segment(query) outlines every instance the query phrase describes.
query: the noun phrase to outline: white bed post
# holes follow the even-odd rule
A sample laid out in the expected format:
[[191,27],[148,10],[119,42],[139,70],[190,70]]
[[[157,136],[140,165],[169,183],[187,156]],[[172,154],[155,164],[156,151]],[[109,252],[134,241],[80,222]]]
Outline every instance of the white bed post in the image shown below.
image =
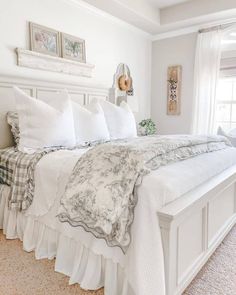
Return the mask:
[[177,265],[176,256],[176,250],[177,232],[176,227],[172,219],[168,216],[167,216],[162,215],[161,219],[159,214],[163,246],[164,255],[165,263],[165,271],[166,279],[168,276],[168,283],[166,280],[166,294],[173,294],[172,286],[174,286],[176,281],[175,275],[175,271],[172,269],[176,269]]

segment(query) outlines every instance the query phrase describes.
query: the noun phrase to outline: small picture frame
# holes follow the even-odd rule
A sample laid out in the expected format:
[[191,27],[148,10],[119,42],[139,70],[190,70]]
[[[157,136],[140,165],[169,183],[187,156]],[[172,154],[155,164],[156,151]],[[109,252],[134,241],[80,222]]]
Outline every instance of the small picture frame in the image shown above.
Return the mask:
[[30,33],[30,47],[32,51],[35,51],[40,53],[47,54],[54,56],[60,57],[60,32],[31,22],[29,23]]
[[62,57],[68,59],[84,63],[86,63],[85,41],[85,40],[82,39],[74,36],[63,33],[61,33],[62,54]]

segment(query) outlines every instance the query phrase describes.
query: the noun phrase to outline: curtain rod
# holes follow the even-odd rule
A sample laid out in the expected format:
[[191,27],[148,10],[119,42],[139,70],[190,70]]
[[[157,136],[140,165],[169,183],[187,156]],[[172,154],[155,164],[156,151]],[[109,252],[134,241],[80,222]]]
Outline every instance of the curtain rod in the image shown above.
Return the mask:
[[235,25],[236,23],[236,21],[228,23],[227,23],[220,25],[218,25],[207,28],[200,29],[198,32],[200,33],[204,33],[217,30],[222,30],[231,26],[231,25]]

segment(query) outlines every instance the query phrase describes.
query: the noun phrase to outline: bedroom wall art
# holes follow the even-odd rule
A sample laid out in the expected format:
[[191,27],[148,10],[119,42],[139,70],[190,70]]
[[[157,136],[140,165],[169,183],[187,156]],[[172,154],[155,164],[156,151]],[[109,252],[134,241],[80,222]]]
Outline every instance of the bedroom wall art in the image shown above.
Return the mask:
[[81,62],[86,62],[85,45],[85,40],[81,39],[77,37],[73,36],[63,33],[61,33],[61,37],[62,53],[62,57],[65,58],[70,59]]
[[180,65],[175,65],[177,66],[172,66],[168,67],[168,71],[167,72],[168,78],[167,83],[168,81],[167,88],[167,114],[170,115],[180,115],[181,111],[181,92],[182,72],[182,66]]
[[60,56],[60,33],[52,29],[31,22],[29,23],[30,33],[30,49],[37,52],[47,54],[54,56]]
[[79,62],[86,63],[85,40],[71,35],[56,31],[56,30],[49,28],[31,22],[29,23],[30,33],[30,50],[41,53],[73,60]]
[[29,22],[30,44],[30,50],[20,48],[16,48],[15,51],[17,55],[17,65],[20,66],[35,69],[48,71],[90,78],[92,77],[92,71],[95,67],[93,64],[86,63],[85,44],[85,40],[63,33],[57,31],[53,29],[36,24],[37,23]]

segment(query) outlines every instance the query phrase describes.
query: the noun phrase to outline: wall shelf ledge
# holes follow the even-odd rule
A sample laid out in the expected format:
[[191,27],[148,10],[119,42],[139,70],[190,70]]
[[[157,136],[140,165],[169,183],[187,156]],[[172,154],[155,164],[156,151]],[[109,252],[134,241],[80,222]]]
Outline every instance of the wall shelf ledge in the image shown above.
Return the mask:
[[19,66],[42,70],[57,72],[61,73],[66,74],[85,77],[92,78],[92,72],[95,66],[91,64],[86,63],[82,63],[58,57],[56,57],[20,48],[16,48],[17,60],[17,65]]

